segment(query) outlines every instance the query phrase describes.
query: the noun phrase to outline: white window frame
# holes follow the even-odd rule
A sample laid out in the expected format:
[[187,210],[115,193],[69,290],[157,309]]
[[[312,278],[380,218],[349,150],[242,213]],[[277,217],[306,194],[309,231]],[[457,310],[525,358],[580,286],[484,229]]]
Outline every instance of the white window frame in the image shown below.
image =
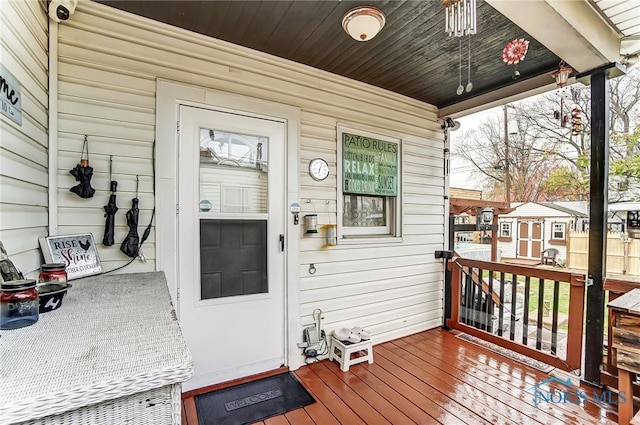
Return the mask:
[[[337,204],[338,244],[359,243],[370,243],[378,240],[382,242],[401,242],[402,192],[402,169],[403,147],[402,138],[394,137],[368,131],[344,125],[337,125],[337,174],[336,178]],[[343,226],[344,199],[342,173],[342,136],[344,132],[378,139],[398,144],[398,197],[385,196],[386,226],[361,227]]]
[[[557,222],[553,222],[551,230],[552,230],[551,237],[552,240],[566,240],[566,223]],[[561,227],[562,235],[564,235],[560,238],[555,238],[556,230],[556,226],[557,226]]]
[[[510,222],[505,221],[500,223],[500,230],[499,237],[504,238],[511,238],[512,236],[512,223]],[[508,235],[504,235],[503,232],[505,230],[505,226],[508,231]]]

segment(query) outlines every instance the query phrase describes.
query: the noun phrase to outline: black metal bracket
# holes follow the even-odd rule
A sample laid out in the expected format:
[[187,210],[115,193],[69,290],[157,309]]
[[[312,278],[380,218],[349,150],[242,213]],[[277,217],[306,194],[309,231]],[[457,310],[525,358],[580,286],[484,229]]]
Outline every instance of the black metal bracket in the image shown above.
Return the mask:
[[449,250],[436,250],[434,254],[435,254],[435,258],[440,258],[444,259],[449,260],[453,258],[453,251]]

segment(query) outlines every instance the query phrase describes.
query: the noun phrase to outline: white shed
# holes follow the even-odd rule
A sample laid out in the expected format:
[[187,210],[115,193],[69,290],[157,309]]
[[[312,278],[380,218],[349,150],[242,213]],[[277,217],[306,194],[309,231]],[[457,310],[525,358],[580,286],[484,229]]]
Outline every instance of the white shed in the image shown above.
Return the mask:
[[516,209],[510,213],[499,216],[498,247],[501,251],[503,258],[540,259],[543,251],[549,248],[556,248],[559,252],[558,261],[566,260],[566,252],[567,234],[569,230],[583,230],[588,216],[586,212],[586,203],[572,203],[568,206],[563,203],[542,203],[528,202],[511,205]]

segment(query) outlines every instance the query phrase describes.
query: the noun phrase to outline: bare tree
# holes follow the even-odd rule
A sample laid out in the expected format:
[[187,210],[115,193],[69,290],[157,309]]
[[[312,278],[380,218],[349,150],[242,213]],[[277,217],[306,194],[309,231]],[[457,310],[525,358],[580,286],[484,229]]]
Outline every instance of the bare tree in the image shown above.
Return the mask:
[[[537,138],[535,129],[530,121],[519,119],[519,113],[517,109],[512,114],[513,121],[511,127],[513,130],[506,143],[504,135],[504,120],[498,117],[490,117],[477,128],[462,135],[456,155],[472,163],[485,180],[485,188],[493,199],[506,200],[506,178],[508,169],[510,184],[510,199],[517,201],[538,201],[547,200],[545,183],[548,179],[553,168],[557,161],[553,154],[553,146],[544,139]],[[508,160],[506,153],[509,149]]]
[[[477,169],[477,177],[483,179],[485,188],[496,199],[505,199],[505,178],[508,169],[512,199],[518,201],[561,200],[586,200],[589,194],[590,132],[590,88],[578,83],[569,87],[551,92],[523,101],[508,109],[510,129],[516,126],[516,131],[509,130],[508,145],[505,141],[504,120],[499,113],[485,120],[477,129],[466,132],[457,138],[459,149],[454,150],[454,155],[465,159]],[[639,183],[635,176],[640,174],[640,146],[636,121],[640,104],[640,70],[634,70],[625,76],[610,80],[610,158],[612,162],[609,195],[612,201],[620,200],[635,196],[628,190]],[[505,156],[507,145],[509,150],[508,167]],[[581,125],[577,125],[575,118],[579,118]],[[634,130],[634,123],[636,128],[634,135],[629,133]]]

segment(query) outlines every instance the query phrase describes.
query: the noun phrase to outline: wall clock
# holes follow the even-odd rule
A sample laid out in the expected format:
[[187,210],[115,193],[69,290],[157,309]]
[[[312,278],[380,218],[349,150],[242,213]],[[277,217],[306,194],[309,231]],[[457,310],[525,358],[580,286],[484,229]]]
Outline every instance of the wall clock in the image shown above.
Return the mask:
[[312,178],[317,181],[321,181],[326,179],[329,174],[329,168],[328,164],[324,159],[320,158],[314,158],[309,163],[309,173]]

